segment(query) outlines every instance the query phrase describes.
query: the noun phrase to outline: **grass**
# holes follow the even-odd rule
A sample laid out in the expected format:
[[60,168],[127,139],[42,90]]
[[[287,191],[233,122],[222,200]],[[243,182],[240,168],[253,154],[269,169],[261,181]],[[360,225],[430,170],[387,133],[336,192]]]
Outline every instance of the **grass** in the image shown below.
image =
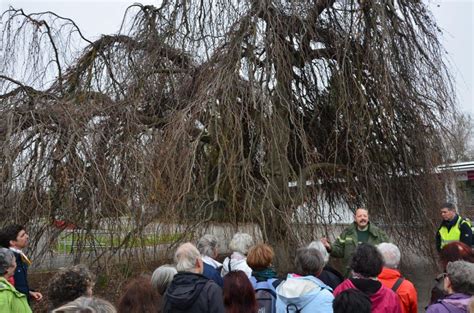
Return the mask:
[[[91,251],[98,248],[112,248],[120,246],[125,237],[124,234],[91,234],[86,236],[82,236],[72,233],[63,233],[59,238],[54,250],[59,253],[70,253],[79,246],[78,241],[81,240],[81,244],[83,251]],[[153,234],[149,234],[142,237],[132,237],[123,247],[148,247],[163,244],[172,243],[182,238],[186,234],[180,233],[174,233],[172,234],[163,234],[159,235]]]

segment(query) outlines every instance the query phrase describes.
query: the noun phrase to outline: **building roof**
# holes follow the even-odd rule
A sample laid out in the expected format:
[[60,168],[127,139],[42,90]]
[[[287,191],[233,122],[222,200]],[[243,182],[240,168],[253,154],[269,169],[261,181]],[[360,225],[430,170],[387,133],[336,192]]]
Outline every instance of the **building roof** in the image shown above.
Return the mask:
[[467,161],[469,162],[464,162],[454,163],[438,166],[438,169],[442,171],[446,171],[459,172],[470,171],[474,171],[474,161]]

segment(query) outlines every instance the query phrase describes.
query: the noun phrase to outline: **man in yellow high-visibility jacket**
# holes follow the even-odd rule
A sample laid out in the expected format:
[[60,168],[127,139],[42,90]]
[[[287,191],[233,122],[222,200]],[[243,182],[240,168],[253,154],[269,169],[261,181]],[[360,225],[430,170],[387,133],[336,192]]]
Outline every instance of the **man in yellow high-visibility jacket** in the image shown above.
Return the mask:
[[441,208],[441,215],[443,220],[438,230],[436,237],[436,245],[438,252],[447,244],[451,242],[458,241],[462,242],[470,246],[472,245],[472,231],[470,221],[461,217],[461,216],[457,214],[454,204],[450,203],[445,203]]

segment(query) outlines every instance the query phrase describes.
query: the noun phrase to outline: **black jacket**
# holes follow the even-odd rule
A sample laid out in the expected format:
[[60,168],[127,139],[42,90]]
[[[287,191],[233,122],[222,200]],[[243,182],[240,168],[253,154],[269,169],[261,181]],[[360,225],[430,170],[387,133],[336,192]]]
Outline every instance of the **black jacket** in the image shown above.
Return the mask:
[[173,280],[167,289],[163,299],[163,313],[225,313],[222,294],[222,290],[214,281],[210,280],[202,275],[188,272],[179,272],[173,279]]
[[319,279],[334,290],[337,286],[343,282],[344,278],[337,270],[328,265],[326,265],[321,273],[317,278]]

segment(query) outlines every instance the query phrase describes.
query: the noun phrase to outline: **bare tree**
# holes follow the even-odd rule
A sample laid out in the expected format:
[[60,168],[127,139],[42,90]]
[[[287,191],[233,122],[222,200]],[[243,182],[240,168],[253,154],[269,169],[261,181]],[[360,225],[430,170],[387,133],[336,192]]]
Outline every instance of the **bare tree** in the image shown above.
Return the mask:
[[448,162],[457,162],[474,161],[474,124],[472,116],[467,113],[461,113],[456,115],[445,131],[445,140],[448,152]]
[[[438,30],[429,11],[421,1],[250,0],[244,1],[205,0],[169,1],[158,7],[135,5],[130,7],[117,34],[103,36],[94,42],[84,38],[74,22],[50,12],[27,14],[15,8],[3,13],[3,54],[0,81],[1,194],[4,212],[20,221],[47,217],[51,220],[59,216],[87,229],[99,228],[104,218],[115,218],[114,227],[120,228],[120,216],[133,217],[133,232],[138,232],[158,218],[164,221],[185,221],[190,224],[217,220],[230,222],[255,221],[261,225],[265,238],[280,247],[289,246],[307,230],[307,239],[314,234],[312,227],[295,227],[294,210],[305,201],[312,203],[305,222],[310,225],[322,217],[320,198],[330,205],[330,214],[336,214],[335,203],[342,200],[353,206],[363,202],[380,221],[384,221],[405,235],[411,230],[399,226],[417,226],[409,238],[416,238],[420,227],[429,227],[427,210],[439,197],[439,182],[431,176],[433,167],[445,160],[440,130],[454,110],[450,78],[442,61],[443,50],[437,38]],[[83,43],[87,45],[81,52],[73,49]]]

